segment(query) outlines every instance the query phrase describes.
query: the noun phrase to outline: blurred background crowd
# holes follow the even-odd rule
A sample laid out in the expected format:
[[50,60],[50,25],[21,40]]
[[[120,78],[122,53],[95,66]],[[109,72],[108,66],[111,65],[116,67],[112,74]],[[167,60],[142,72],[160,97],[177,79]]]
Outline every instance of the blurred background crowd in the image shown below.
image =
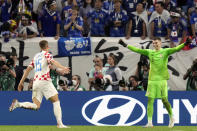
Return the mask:
[[[163,37],[170,42],[169,46],[174,47],[178,44],[184,42],[186,36],[191,36],[196,40],[197,28],[197,0],[0,0],[0,36],[5,43],[12,39],[23,39],[23,40],[36,37],[54,37],[54,39],[58,39],[60,37],[124,37],[127,39],[132,39],[132,37],[139,37],[143,40],[147,38],[154,39],[154,37]],[[79,75],[73,75],[71,80],[64,80],[60,79],[61,71],[51,66],[51,77],[55,86],[58,90],[73,91],[98,90],[116,91],[123,90],[146,90],[148,77],[149,63],[147,59],[140,60],[137,66],[136,73],[132,75],[127,79],[123,77],[120,70],[117,65],[116,60],[113,54],[109,54],[108,58],[107,65],[103,65],[102,59],[99,57],[95,57],[93,67],[88,74],[90,86],[85,88],[81,84],[81,79]],[[23,73],[23,69],[16,65],[17,59],[16,50],[9,54],[0,54],[0,90],[17,90],[17,86]],[[184,76],[184,79],[188,79],[186,90],[197,90],[197,67],[195,59],[192,66]],[[33,79],[28,79],[29,84],[26,90],[32,90]]]
[[5,38],[5,42],[9,40],[10,37],[14,38],[21,37],[24,39],[40,36],[51,37],[58,39],[59,36],[70,37],[92,36],[97,37],[125,37],[128,39],[132,37],[141,37],[142,40],[148,37],[152,39],[156,36],[163,37],[171,40],[171,47],[175,46],[174,42],[176,42],[178,37],[182,38],[180,42],[183,42],[183,40],[186,35],[190,35],[196,38],[197,28],[197,0],[56,0],[0,0],[0,16],[1,36]]

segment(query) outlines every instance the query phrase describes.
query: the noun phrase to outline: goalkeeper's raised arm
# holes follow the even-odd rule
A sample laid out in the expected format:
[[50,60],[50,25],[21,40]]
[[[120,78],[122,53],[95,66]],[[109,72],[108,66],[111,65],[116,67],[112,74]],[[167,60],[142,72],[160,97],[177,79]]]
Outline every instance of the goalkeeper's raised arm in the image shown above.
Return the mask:
[[148,56],[148,50],[147,49],[143,49],[137,48],[133,46],[126,44],[121,38],[118,43],[119,44],[123,46],[123,47],[127,47],[129,49],[134,52]]

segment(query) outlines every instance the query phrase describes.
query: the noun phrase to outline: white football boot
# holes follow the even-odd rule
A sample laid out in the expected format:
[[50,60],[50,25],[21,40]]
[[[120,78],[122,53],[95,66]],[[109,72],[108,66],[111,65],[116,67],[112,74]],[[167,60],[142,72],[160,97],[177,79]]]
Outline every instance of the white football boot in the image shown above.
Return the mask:
[[10,113],[11,112],[18,107],[19,107],[19,103],[17,99],[14,99],[12,102],[11,106],[9,108]]
[[169,121],[169,123],[168,127],[170,128],[174,127],[175,120],[172,116]]

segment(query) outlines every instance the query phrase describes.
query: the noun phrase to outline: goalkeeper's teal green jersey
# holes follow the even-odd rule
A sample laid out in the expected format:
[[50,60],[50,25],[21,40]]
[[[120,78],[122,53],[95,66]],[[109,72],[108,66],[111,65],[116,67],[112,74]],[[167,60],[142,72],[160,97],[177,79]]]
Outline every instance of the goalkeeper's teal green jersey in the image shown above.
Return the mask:
[[150,64],[150,68],[149,75],[148,79],[154,81],[164,80],[168,80],[169,79],[169,75],[167,67],[168,61],[168,56],[180,50],[184,47],[184,44],[182,44],[178,46],[173,48],[165,48],[164,50],[162,47],[159,51],[148,49],[140,49],[130,45],[127,46],[130,50],[135,52],[138,53],[145,55],[149,57]]

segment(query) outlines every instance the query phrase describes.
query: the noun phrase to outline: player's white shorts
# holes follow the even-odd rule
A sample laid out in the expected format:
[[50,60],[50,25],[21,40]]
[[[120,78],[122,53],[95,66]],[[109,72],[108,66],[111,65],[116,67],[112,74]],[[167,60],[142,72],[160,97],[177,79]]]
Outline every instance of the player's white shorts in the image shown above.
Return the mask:
[[37,81],[33,83],[32,98],[33,100],[34,96],[41,104],[43,96],[45,96],[45,97],[47,100],[51,97],[57,95],[55,94],[59,94],[58,93],[51,81]]

